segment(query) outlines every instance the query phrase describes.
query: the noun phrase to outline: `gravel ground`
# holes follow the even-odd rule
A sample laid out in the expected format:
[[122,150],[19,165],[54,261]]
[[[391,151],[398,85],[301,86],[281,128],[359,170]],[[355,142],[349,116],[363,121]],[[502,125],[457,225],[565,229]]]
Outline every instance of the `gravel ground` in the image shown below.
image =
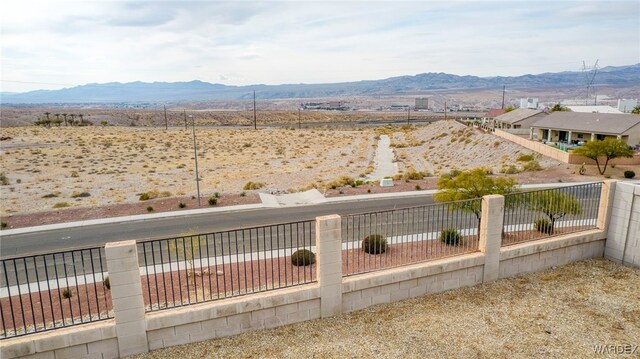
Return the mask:
[[[134,358],[345,358],[423,358],[440,357],[463,358],[568,358],[609,357],[614,355],[594,354],[594,345],[640,345],[640,270],[624,267],[603,259],[578,262],[555,269],[391,304],[374,306],[368,309],[327,319],[315,320],[268,330],[255,331],[236,336],[158,350]],[[635,354],[625,357],[640,357],[640,347]]]

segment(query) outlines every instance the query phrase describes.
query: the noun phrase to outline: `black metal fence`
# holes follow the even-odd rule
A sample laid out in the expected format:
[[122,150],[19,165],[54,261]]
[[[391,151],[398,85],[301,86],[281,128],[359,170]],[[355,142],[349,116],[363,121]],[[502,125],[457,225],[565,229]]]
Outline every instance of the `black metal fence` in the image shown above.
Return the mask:
[[10,257],[0,260],[0,307],[2,331],[0,333],[0,339],[3,339],[112,318],[112,304],[108,285],[106,264],[104,260],[104,249],[100,247],[89,248],[21,257]]
[[[138,242],[138,252],[143,273],[142,282],[147,311],[152,311],[277,289],[314,282],[316,277],[315,262],[315,220],[304,221],[204,234],[191,234],[175,238]],[[305,265],[305,259],[309,260],[309,265]]]
[[478,234],[481,199],[471,200],[392,210],[345,216],[342,217],[343,255],[343,277],[430,260],[478,251]]
[[602,183],[590,183],[551,189],[546,189],[506,195],[505,200],[504,225],[502,245],[509,245],[597,228],[597,221]]

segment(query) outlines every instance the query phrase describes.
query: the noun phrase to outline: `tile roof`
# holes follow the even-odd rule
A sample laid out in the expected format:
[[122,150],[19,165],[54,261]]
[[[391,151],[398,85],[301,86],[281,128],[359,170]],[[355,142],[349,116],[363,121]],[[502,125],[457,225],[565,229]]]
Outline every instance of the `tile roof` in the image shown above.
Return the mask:
[[585,113],[573,112],[554,112],[532,124],[532,127],[539,128],[545,128],[576,131],[610,134],[622,134],[631,128],[640,124],[640,116],[636,115],[621,114]]

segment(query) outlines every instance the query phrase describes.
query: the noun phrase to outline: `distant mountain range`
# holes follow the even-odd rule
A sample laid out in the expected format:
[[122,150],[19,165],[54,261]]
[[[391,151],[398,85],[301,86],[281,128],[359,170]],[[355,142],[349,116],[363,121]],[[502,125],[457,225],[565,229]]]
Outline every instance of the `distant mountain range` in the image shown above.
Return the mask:
[[[581,86],[584,82],[584,75],[579,72],[567,71],[563,72],[509,77],[488,77],[464,76],[442,73],[426,73],[413,76],[403,76],[377,80],[337,83],[230,86],[199,81],[169,83],[165,82],[143,83],[145,82],[90,84],[57,90],[40,90],[22,93],[0,93],[0,104],[74,103],[135,103],[146,102],[153,103],[251,99],[255,90],[258,99],[310,98],[364,95],[387,95],[417,93],[441,90],[464,90],[501,87],[505,85],[511,88],[544,88]],[[637,86],[640,82],[640,63],[633,65],[601,68],[598,73],[595,82],[595,86]]]

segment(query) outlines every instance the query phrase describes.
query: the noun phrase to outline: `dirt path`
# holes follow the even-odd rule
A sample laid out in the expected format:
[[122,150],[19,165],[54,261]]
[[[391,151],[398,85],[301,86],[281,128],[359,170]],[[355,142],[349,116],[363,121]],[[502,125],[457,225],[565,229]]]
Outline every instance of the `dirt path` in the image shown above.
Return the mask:
[[379,140],[374,159],[374,171],[366,177],[366,180],[374,181],[378,181],[383,178],[388,176],[392,176],[398,172],[398,165],[393,161],[395,156],[393,151],[390,146],[391,142],[390,138],[386,135],[381,135]]

